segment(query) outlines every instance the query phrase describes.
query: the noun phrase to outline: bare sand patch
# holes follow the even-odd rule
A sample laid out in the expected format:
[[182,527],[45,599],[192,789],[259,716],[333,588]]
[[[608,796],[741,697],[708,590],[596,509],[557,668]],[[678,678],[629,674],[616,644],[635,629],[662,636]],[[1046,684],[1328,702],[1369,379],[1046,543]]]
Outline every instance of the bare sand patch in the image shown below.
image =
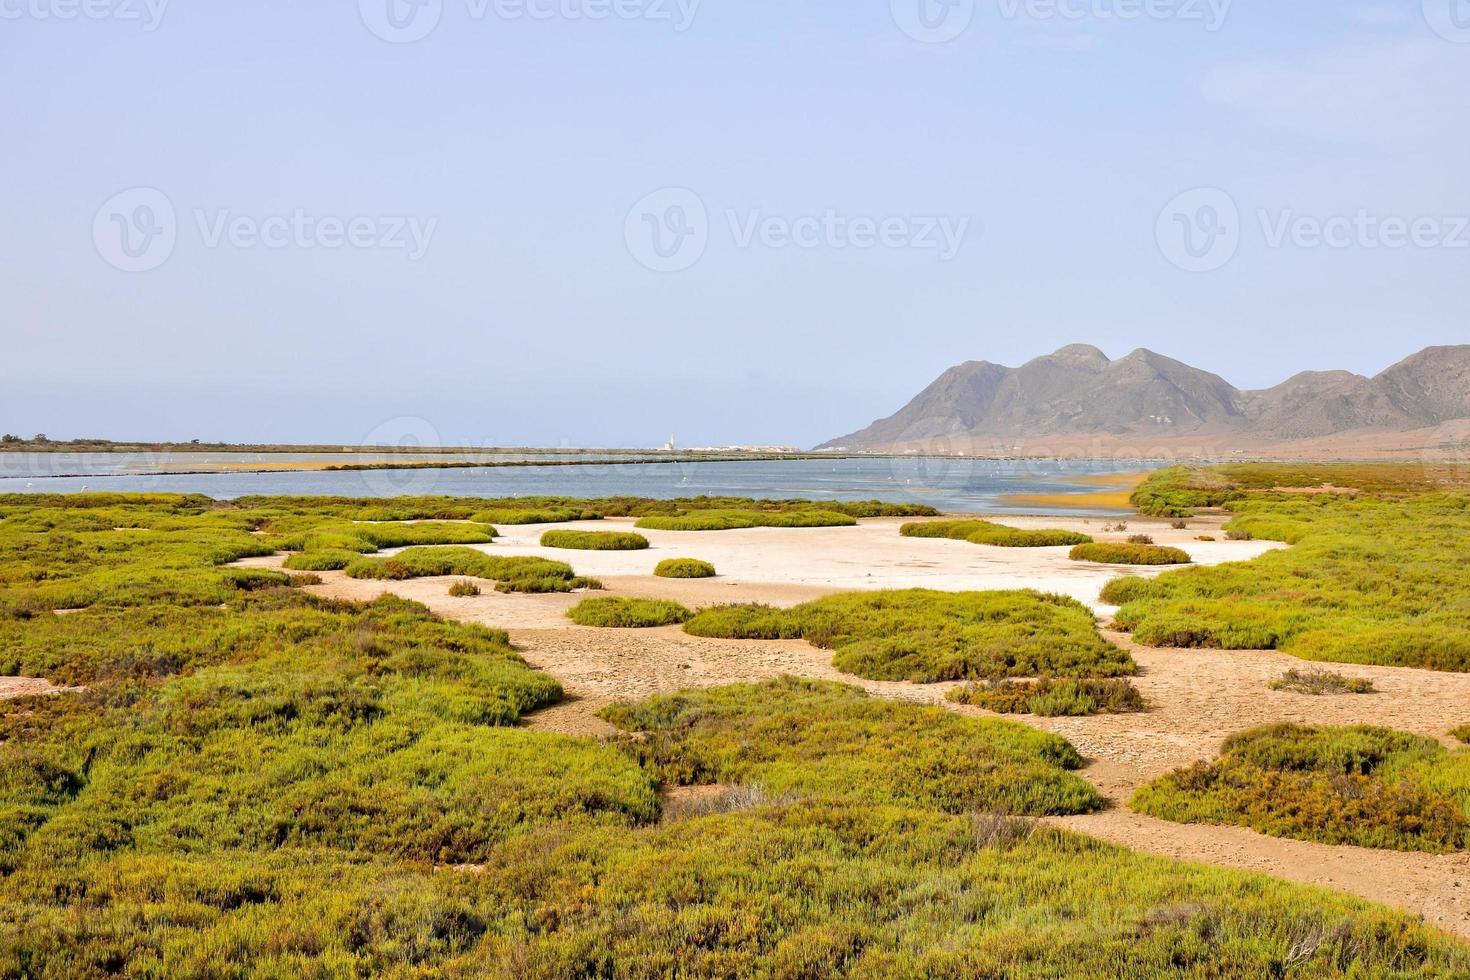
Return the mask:
[[[699,581],[686,592],[672,586],[638,584],[640,596],[715,601],[769,601],[764,599],[730,599],[723,587],[796,587],[774,602],[788,605],[835,591],[923,588],[951,591],[1029,588],[1065,594],[1096,606],[1099,592],[1110,579],[1127,574],[1158,575],[1163,568],[1136,569],[1071,562],[1067,548],[1016,549],[992,547],[941,539],[905,538],[899,534],[900,519],[865,520],[855,527],[823,528],[763,528],[700,532],[638,531],[650,540],[650,550],[627,552],[588,552],[541,548],[540,535],[550,529],[631,530],[631,518],[502,529],[495,543],[471,546],[491,554],[535,556],[570,563],[579,574],[609,580],[651,579],[654,567],[666,558],[697,558],[714,564],[720,577]],[[1075,529],[1103,541],[1125,540],[1129,533],[1149,533],[1160,544],[1182,547],[1199,565],[1251,559],[1281,545],[1262,541],[1196,542],[1196,535],[1219,530],[1222,517],[1195,519],[1188,530],[1173,529],[1167,521],[1129,518],[1129,532],[1104,532],[1116,519],[1071,516],[1057,517],[1007,516],[995,519],[1015,527]]]
[[55,685],[45,679],[14,677],[0,677],[0,700],[42,695],[53,695],[84,690],[82,687],[64,687]]

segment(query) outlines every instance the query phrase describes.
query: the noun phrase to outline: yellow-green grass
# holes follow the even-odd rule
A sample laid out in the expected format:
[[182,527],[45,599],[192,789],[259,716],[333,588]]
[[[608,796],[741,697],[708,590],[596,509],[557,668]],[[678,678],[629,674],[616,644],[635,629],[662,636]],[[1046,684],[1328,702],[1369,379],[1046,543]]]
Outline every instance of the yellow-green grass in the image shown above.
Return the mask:
[[[578,739],[517,727],[524,716],[561,698],[558,682],[527,667],[501,632],[439,620],[419,605],[388,597],[366,605],[321,600],[281,586],[285,576],[222,567],[270,547],[271,525],[339,522],[363,501],[218,503],[200,497],[0,498],[0,672],[86,685],[86,691],[0,701],[0,976],[978,976],[1466,976],[1466,949],[1411,917],[1330,892],[1131,853],[1097,841],[969,810],[972,804],[1027,813],[1094,807],[1095,792],[1068,770],[1077,753],[1060,738],[995,721],[982,725],[912,704],[884,702],[838,686],[769,685],[688,695],[625,709],[649,730],[642,744]],[[722,812],[661,822],[660,779],[696,769],[751,787]],[[420,501],[381,501],[384,513],[414,515]],[[61,601],[90,608],[66,617],[48,614]]]
[[447,593],[452,597],[459,598],[470,598],[480,596],[482,593],[480,586],[474,582],[467,580],[463,580],[452,583]]
[[[1247,562],[1169,572],[1153,580],[1121,580],[1105,587],[1103,601],[1122,606],[1115,621],[1149,646],[1275,649],[1309,660],[1414,667],[1451,671],[1470,671],[1470,580],[1457,560],[1470,536],[1470,493],[1445,470],[1384,465],[1350,464],[1305,467],[1244,463],[1211,471],[1212,480],[1228,481],[1231,533],[1291,544]],[[1276,489],[1325,485],[1355,489],[1355,493],[1284,493]]]
[[1043,678],[1032,681],[1003,680],[987,682],[975,682],[953,689],[946,697],[950,701],[1005,714],[1029,714],[1047,717],[1082,716],[1101,714],[1137,713],[1148,709],[1144,698],[1128,680],[1120,678],[1089,680]]
[[1071,546],[1089,543],[1093,540],[1090,536],[1076,532],[1050,529],[1034,530],[1023,530],[982,520],[956,520],[911,523],[902,525],[901,532],[904,536],[922,538],[943,538],[967,541],[974,544],[1020,548],[1030,548]]
[[1248,731],[1225,741],[1220,758],[1173,772],[1140,789],[1130,805],[1139,812],[1178,822],[1242,825],[1267,834],[1333,844],[1437,852],[1463,850],[1470,839],[1470,748],[1450,752],[1435,740],[1380,728],[1343,728],[1278,725]]
[[498,508],[484,510],[476,513],[470,519],[481,524],[514,526],[521,525],[566,523],[575,521],[602,520],[602,514],[590,509],[579,507],[564,507],[552,509],[532,509]]
[[660,562],[656,567],[654,573],[658,577],[677,579],[694,579],[711,578],[717,576],[716,567],[707,562],[695,559],[667,559]]
[[844,513],[825,510],[797,510],[772,512],[749,510],[702,510],[678,515],[655,515],[640,519],[635,526],[641,529],[665,531],[713,531],[769,527],[805,528],[855,526],[858,520]]
[[1095,542],[1074,547],[1069,554],[1070,560],[1109,564],[1143,566],[1184,565],[1192,562],[1191,557],[1181,549],[1144,543]]
[[776,681],[659,696],[643,703],[612,705],[601,713],[606,720],[636,735],[624,747],[668,785],[757,783],[769,794],[814,795],[876,805],[901,804],[959,814],[977,810],[1036,816],[1094,812],[1104,805],[1092,785],[1068,771],[1081,767],[1081,758],[1065,739],[1010,722],[965,718],[941,708],[922,707],[870,697],[856,687],[785,677]]
[[561,530],[546,531],[541,537],[540,543],[543,547],[567,550],[608,551],[624,551],[645,550],[650,547],[649,541],[641,535],[627,532],[604,532]]
[[1137,669],[1130,656],[1099,635],[1091,610],[1071,598],[1028,591],[949,593],[919,590],[840,594],[784,610],[760,605],[715,606],[702,610],[684,627],[691,635],[737,639],[804,639],[816,646],[834,651],[833,663],[839,670],[870,679],[922,682],[1040,676],[1101,677],[1132,675]]
[[598,597],[584,600],[566,614],[575,623],[582,626],[612,628],[649,628],[682,624],[692,618],[693,613],[681,604],[671,601],[624,597]]
[[601,588],[595,580],[577,576],[570,565],[542,558],[518,556],[494,556],[470,548],[409,548],[388,558],[358,557],[346,566],[345,574],[351,578],[394,581],[431,577],[463,576],[495,581],[497,591],[538,593],[553,592],[568,592],[586,588]]

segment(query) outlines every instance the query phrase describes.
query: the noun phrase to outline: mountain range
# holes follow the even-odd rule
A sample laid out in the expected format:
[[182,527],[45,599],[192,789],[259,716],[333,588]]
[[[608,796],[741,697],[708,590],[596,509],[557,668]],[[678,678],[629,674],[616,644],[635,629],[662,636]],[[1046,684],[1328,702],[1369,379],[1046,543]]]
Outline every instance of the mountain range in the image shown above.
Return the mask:
[[1422,439],[1459,420],[1470,420],[1470,345],[1430,347],[1370,378],[1344,371],[1308,371],[1266,390],[1241,390],[1214,374],[1142,348],[1114,361],[1094,346],[1078,343],[1013,368],[980,360],[951,367],[896,414],[817,448],[901,452],[1049,452],[1093,446],[1101,451],[1129,445],[1138,449],[1255,450],[1276,447],[1402,451],[1427,445]]

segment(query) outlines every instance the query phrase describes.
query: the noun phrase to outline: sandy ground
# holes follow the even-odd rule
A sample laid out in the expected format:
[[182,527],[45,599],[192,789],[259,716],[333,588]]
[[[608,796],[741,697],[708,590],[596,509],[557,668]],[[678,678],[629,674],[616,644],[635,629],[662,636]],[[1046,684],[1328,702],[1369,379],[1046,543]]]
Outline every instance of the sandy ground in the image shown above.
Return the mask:
[[[1062,825],[1145,852],[1272,874],[1293,881],[1328,886],[1421,915],[1431,924],[1470,939],[1470,855],[1433,856],[1280,840],[1238,828],[1180,825],[1132,814],[1125,805],[1135,789],[1164,772],[1214,755],[1224,737],[1252,726],[1280,721],[1382,725],[1439,738],[1470,719],[1470,675],[1350,665],[1341,672],[1371,679],[1379,693],[1363,696],[1313,697],[1269,690],[1268,683],[1287,669],[1315,666],[1275,652],[1162,650],[1138,647],[1120,633],[1108,637],[1131,650],[1143,671],[1135,683],[1153,705],[1150,713],[1070,719],[1019,718],[1069,738],[1090,761],[1084,773],[1114,804],[1103,813],[1055,821]],[[611,593],[675,599],[692,606],[748,600],[786,606],[843,590],[920,586],[945,589],[1036,587],[1070,594],[1097,607],[1096,591],[1119,570],[1070,562],[1064,549],[1003,549],[898,536],[897,521],[879,520],[843,529],[769,529],[699,533],[650,532],[653,550],[633,553],[555,552],[535,544],[544,527],[513,529],[486,550],[499,554],[539,554],[570,561],[579,573],[602,577]],[[564,615],[582,596],[485,595],[462,600],[447,596],[448,578],[391,583],[357,581],[329,572],[312,592],[365,600],[389,591],[424,603],[442,615],[506,629],[528,662],[561,680],[569,701],[529,717],[528,727],[593,737],[612,733],[596,714],[606,703],[690,687],[757,681],[785,674],[853,683],[881,696],[930,703],[977,716],[987,713],[943,700],[952,684],[920,685],[863,681],[832,669],[829,654],[800,641],[733,641],[690,637],[678,629],[600,630],[573,626]],[[1014,526],[1075,528],[1110,541],[1138,532],[1186,549],[1201,564],[1250,558],[1273,546],[1257,542],[1196,542],[1197,534],[1218,534],[1219,519],[1196,519],[1182,532],[1157,521],[1130,519],[1126,533],[1102,533],[1100,518],[1000,518]],[[659,559],[676,556],[709,559],[725,574],[711,581],[660,580],[648,575]],[[280,557],[247,561],[247,565],[279,565]],[[620,521],[585,525],[610,530]]]
[[[698,558],[713,563],[721,576],[688,594],[695,604],[732,601],[727,590],[778,585],[833,591],[924,587],[943,590],[1030,588],[1065,594],[1095,605],[1104,583],[1130,570],[1069,560],[1067,548],[1011,549],[980,547],[961,541],[900,537],[898,519],[863,521],[858,527],[797,529],[775,528],[703,532],[637,531],[651,541],[651,549],[634,552],[582,552],[541,548],[538,539],[547,529],[633,530],[631,519],[501,528],[502,536],[492,544],[474,547],[491,554],[538,556],[569,562],[579,574],[604,579],[649,577],[660,560],[676,557]],[[1103,532],[1103,526],[1117,526],[1111,518],[998,517],[1013,527],[1076,529],[1103,541],[1123,541],[1131,534],[1149,534],[1157,543],[1182,547],[1199,565],[1251,559],[1280,545],[1270,542],[1235,542],[1223,540],[1220,517],[1195,519],[1187,530],[1174,530],[1167,521],[1129,518],[1126,532]],[[806,600],[812,595],[797,588],[790,593],[792,603]],[[1213,543],[1195,540],[1201,534],[1221,538]],[[1164,570],[1155,568],[1136,572],[1154,576]]]
[[59,687],[41,679],[13,677],[0,677],[0,700],[37,695],[56,694],[83,690],[78,687]]

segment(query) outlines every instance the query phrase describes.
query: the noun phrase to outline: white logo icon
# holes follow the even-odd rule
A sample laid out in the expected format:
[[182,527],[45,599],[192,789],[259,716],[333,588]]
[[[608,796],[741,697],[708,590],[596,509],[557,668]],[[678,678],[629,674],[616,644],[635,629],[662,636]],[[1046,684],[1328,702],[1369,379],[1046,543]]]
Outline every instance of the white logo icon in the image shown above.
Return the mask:
[[665,188],[643,198],[629,212],[625,222],[625,241],[630,254],[643,266],[655,272],[677,272],[689,269],[702,258],[709,242],[709,222],[706,206],[697,193],[684,188]]
[[905,34],[920,42],[934,44],[946,43],[959,37],[971,26],[975,12],[975,0],[889,0],[894,21]]
[[1172,200],[1159,215],[1156,225],[1156,237],[1161,252],[1174,266],[1189,272],[1211,272],[1222,268],[1234,258],[1241,242],[1241,225],[1238,207],[1229,194],[1217,188],[1198,188],[1181,194]]
[[1434,32],[1445,39],[1458,44],[1470,44],[1470,0],[1423,0],[1423,10],[1426,21]]
[[442,16],[443,0],[359,0],[360,12],[363,22],[371,32],[383,40],[397,44],[413,43],[424,39],[436,29]]
[[95,215],[93,227],[93,239],[99,255],[113,267],[126,272],[137,273],[150,271],[164,264],[173,253],[177,240],[177,221],[174,207],[166,195],[154,188],[134,188],[119,193],[104,203]]

